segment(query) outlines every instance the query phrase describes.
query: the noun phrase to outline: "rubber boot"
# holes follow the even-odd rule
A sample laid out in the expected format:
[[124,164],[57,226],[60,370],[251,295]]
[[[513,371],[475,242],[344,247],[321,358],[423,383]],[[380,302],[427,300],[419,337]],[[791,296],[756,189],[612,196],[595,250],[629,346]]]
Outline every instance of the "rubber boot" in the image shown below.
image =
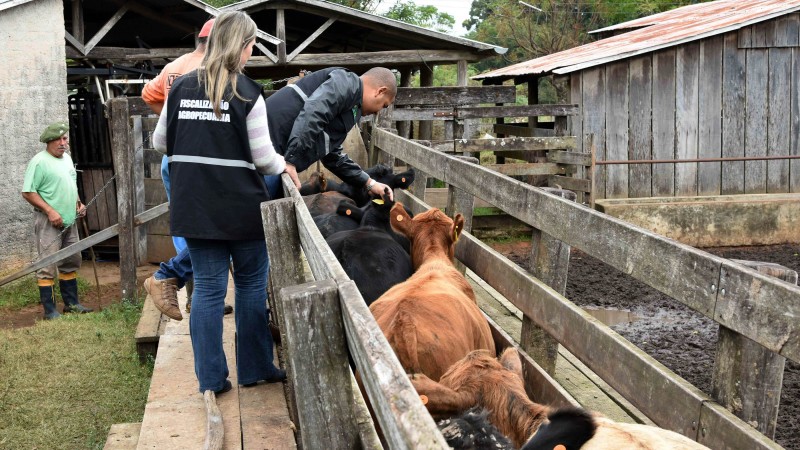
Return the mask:
[[69,280],[59,280],[59,285],[64,303],[63,313],[69,313],[73,312],[82,313],[88,313],[93,311],[93,309],[81,305],[78,300],[77,283],[77,279],[73,279]]
[[58,318],[62,315],[57,311],[55,303],[53,299],[53,286],[52,285],[48,286],[39,286],[40,296],[40,301],[43,306],[44,310],[44,320],[49,320]]

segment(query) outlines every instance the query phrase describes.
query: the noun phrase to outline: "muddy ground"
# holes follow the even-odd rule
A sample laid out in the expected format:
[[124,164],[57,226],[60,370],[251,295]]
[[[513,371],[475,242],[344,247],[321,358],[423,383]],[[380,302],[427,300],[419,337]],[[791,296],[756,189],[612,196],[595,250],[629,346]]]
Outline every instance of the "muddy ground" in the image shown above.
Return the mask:
[[[614,330],[682,377],[706,393],[710,393],[712,371],[715,357],[718,326],[713,322],[654,289],[573,248],[570,261],[566,297],[585,309],[618,309],[630,311],[633,320],[611,325]],[[800,450],[800,364],[787,361],[785,371],[775,440],[787,449]],[[716,248],[704,249],[713,254],[728,258],[777,263],[800,272],[800,245],[778,245],[774,246]],[[496,249],[524,268],[529,269],[530,243],[521,242],[509,244],[496,244]]]

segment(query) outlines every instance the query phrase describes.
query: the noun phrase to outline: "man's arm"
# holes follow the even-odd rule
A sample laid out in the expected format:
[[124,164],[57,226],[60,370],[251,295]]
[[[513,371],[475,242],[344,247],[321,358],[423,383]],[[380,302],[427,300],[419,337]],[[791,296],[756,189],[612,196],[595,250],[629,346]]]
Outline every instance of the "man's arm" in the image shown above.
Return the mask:
[[49,221],[54,227],[59,228],[63,225],[63,219],[60,214],[56,211],[36,192],[22,192],[22,196],[27,202],[47,215]]
[[[360,89],[360,79],[354,74],[344,70],[336,70],[331,72],[328,79],[313,92],[296,118],[286,146],[285,158],[287,162],[297,167],[297,171],[304,171],[308,166],[307,161],[316,161],[316,145],[327,124],[344,111],[348,111],[361,101],[358,94]],[[299,156],[312,151],[315,155],[315,158],[303,158]]]
[[160,114],[164,105],[166,97],[166,93],[165,86],[166,86],[167,70],[162,70],[158,75],[147,83],[145,85],[142,90],[142,98],[155,114]]

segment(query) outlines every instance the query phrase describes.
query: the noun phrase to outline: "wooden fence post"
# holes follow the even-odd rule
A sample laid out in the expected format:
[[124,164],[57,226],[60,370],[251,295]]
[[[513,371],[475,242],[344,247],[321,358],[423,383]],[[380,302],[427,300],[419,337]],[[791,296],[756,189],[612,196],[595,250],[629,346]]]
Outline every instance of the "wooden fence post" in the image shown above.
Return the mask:
[[284,313],[282,327],[286,332],[286,356],[289,382],[294,388],[298,419],[299,440],[303,449],[354,449],[360,446],[359,427],[353,408],[353,396],[350,371],[348,363],[348,353],[337,284],[333,279],[282,288],[277,296]]
[[[144,212],[146,208],[145,201],[144,162],[144,143],[142,118],[139,114],[131,117],[132,137],[132,182],[133,187],[132,191],[134,215]],[[145,263],[147,255],[147,227],[140,226],[134,234],[136,253],[136,262],[137,266]]]
[[[448,185],[448,198],[445,212],[448,216],[453,217],[458,213],[461,213],[465,219],[463,231],[472,232],[472,227],[474,207],[474,196],[466,191],[456,188],[452,185]],[[479,163],[479,159],[469,156],[456,155],[455,158],[475,164]],[[456,267],[463,275],[466,271],[466,266],[458,260],[454,263]]]
[[109,100],[108,105],[110,114],[111,126],[112,157],[116,176],[117,203],[119,230],[120,286],[122,301],[134,299],[137,290],[136,269],[136,253],[134,231],[133,182],[132,178],[133,168],[132,141],[128,100],[124,97],[120,97]]
[[[780,401],[784,368],[786,359],[751,340],[723,326],[719,326],[719,335],[717,345],[717,351],[712,378],[712,397],[740,418],[770,438],[774,438]],[[783,266],[777,264],[740,260],[732,260],[738,263],[763,273],[797,285],[798,273]],[[719,289],[725,289],[722,284]]]
[[[570,244],[557,240],[548,234],[536,229],[532,231],[531,265],[533,275],[558,292],[563,295],[565,292],[570,253]],[[524,315],[522,323],[520,342],[520,347],[532,357],[549,375],[554,375],[556,360],[558,353],[558,342],[529,318]],[[576,200],[576,194],[571,191],[552,188],[541,188],[546,191],[572,201]],[[529,380],[526,373],[526,385],[532,385],[533,380]]]

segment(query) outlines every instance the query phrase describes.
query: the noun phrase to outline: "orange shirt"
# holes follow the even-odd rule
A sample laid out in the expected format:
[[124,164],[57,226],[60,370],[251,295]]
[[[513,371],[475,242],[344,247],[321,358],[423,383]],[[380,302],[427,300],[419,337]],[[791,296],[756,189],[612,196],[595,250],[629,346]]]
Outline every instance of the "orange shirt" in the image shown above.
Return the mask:
[[163,105],[165,101],[174,80],[182,75],[198,68],[202,62],[203,54],[196,51],[183,55],[165,66],[159,74],[145,85],[142,91],[142,99],[149,105]]

